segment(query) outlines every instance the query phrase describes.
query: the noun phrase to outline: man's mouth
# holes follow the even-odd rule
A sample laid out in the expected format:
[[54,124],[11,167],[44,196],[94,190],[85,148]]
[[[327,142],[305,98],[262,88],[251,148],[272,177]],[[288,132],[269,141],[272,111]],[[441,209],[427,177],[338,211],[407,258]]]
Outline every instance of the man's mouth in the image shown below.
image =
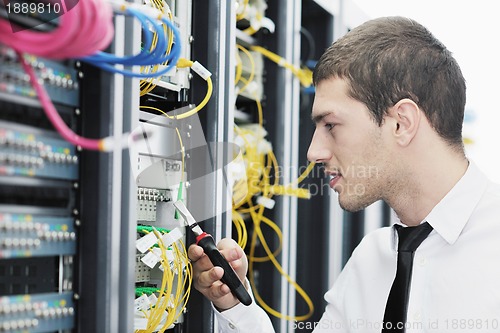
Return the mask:
[[330,172],[328,172],[328,176],[330,180],[329,181],[329,186],[333,189],[334,187],[340,179],[342,177],[340,173]]

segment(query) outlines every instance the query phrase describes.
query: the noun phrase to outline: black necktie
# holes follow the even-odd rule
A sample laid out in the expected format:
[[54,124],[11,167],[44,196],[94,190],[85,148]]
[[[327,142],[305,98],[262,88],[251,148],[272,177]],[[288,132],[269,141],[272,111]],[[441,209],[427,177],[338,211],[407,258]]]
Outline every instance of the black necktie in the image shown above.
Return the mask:
[[400,225],[395,225],[398,236],[398,246],[397,269],[395,278],[390,291],[385,310],[384,319],[384,323],[382,333],[401,333],[406,332],[404,328],[407,317],[407,310],[413,262],[414,253],[417,248],[433,229],[426,221],[418,226],[414,227],[403,227]]

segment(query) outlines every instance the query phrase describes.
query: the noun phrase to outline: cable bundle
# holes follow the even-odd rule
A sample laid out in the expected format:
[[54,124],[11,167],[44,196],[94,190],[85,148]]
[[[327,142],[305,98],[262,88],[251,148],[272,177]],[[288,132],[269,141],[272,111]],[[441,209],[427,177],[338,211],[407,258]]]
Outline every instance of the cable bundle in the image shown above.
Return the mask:
[[53,30],[49,32],[41,32],[31,29],[19,31],[14,33],[12,30],[11,23],[6,20],[0,20],[0,42],[5,44],[18,51],[24,52],[43,57],[54,59],[62,59],[83,57],[94,53],[107,47],[111,42],[114,36],[113,17],[113,11],[111,6],[106,2],[99,0],[85,0],[80,2],[70,10],[66,11],[64,0],[61,2],[65,12],[60,17],[58,26]]
[[[304,172],[291,184],[279,185],[279,166],[271,145],[265,138],[267,133],[263,126],[263,112],[260,100],[250,85],[255,75],[255,64],[252,54],[240,45],[236,46],[248,57],[250,65],[250,73],[248,79],[242,76],[242,60],[238,59],[235,75],[235,85],[242,81],[243,85],[237,90],[238,94],[247,89],[254,98],[257,105],[258,117],[258,124],[235,126],[235,140],[241,148],[246,168],[246,178],[237,180],[233,187],[233,203],[232,220],[238,235],[238,244],[245,249],[248,239],[244,217],[249,216],[253,224],[253,232],[250,239],[248,258],[249,262],[249,279],[257,302],[269,313],[275,317],[298,321],[306,320],[312,315],[314,308],[312,301],[305,291],[284,270],[276,258],[282,248],[282,232],[278,225],[264,215],[266,209],[272,209],[274,205],[273,195],[289,195],[301,198],[309,198],[311,193],[306,189],[296,187],[299,183],[305,179],[315,165],[311,162]],[[307,314],[293,316],[279,312],[267,304],[261,296],[255,283],[254,272],[255,263],[267,262],[271,262],[278,271],[298,293],[306,303],[308,310]],[[262,228],[263,224],[272,229],[278,239],[278,246],[274,251],[270,249]],[[255,255],[258,242],[263,248],[266,255],[261,257]],[[252,50],[270,57],[270,52],[264,52],[259,47],[253,46]],[[276,55],[271,59],[280,62],[277,58],[284,60]],[[290,66],[286,67],[291,70]]]
[[[164,17],[162,13],[152,8],[120,2],[107,2],[100,0],[79,1],[71,10],[66,11],[61,16],[57,26],[52,32],[41,32],[30,29],[13,33],[10,22],[0,19],[0,41],[18,51],[52,59],[58,59],[79,58],[96,66],[109,71],[135,77],[154,77],[162,75],[171,70],[176,64],[181,52],[179,31],[170,20]],[[117,13],[136,17],[141,23],[143,28],[144,46],[140,53],[132,56],[118,56],[102,52],[111,42],[114,36],[113,17],[113,8]],[[170,63],[167,67],[154,73],[139,73],[116,68],[115,63],[127,66],[152,66],[166,63]],[[167,33],[165,26],[169,28],[174,37],[174,42]]]
[[210,77],[211,73],[203,67],[200,63],[189,60],[180,57],[177,64],[177,68],[191,68],[207,82],[207,92],[203,100],[197,106],[190,110],[181,114],[176,115],[172,116],[160,109],[155,107],[144,105],[139,106],[142,109],[149,109],[157,111],[161,113],[170,119],[184,119],[188,117],[192,116],[200,111],[208,102],[212,94],[213,89],[213,85],[212,81]]
[[[173,15],[168,5],[165,0],[153,0],[149,3],[152,7],[157,9],[171,21],[173,21]],[[162,77],[158,77],[154,78],[153,77],[141,80],[140,85],[141,90],[140,95],[143,96],[151,92],[156,86],[158,81]],[[166,66],[167,62],[153,66],[145,66],[141,67],[141,73],[155,73],[163,67],[161,66]],[[170,53],[173,46],[173,40],[174,36],[173,31],[169,29],[168,36],[168,47],[166,51],[168,53]],[[153,36],[153,43],[152,47],[155,48],[158,40],[158,35],[154,33]],[[168,29],[164,25],[164,30]]]
[[[162,239],[165,234],[160,233],[156,228],[152,228],[152,232],[156,236],[158,248],[157,254],[162,272],[162,278],[160,288],[146,288],[142,287],[135,290],[138,297],[141,294],[155,294],[154,302],[145,306],[139,311],[142,318],[147,318],[147,323],[144,328],[135,330],[136,333],[151,333],[156,332],[163,333],[177,321],[187,304],[190,294],[192,278],[192,267],[187,255],[187,251],[184,244],[181,240],[174,241],[168,249]],[[155,253],[150,246],[149,251]],[[148,233],[145,229],[141,231]]]
[[[156,10],[136,5],[130,5],[125,2],[112,2],[113,7],[108,3],[100,0],[86,0],[77,2],[78,4],[61,16],[58,26],[52,32],[41,32],[30,30],[25,30],[13,33],[10,24],[4,20],[0,20],[0,43],[4,43],[17,51],[21,64],[27,73],[45,112],[54,127],[65,140],[84,149],[104,151],[112,151],[116,146],[127,147],[127,133],[118,138],[110,137],[99,139],[91,139],[79,136],[66,125],[58,113],[44,87],[39,82],[33,69],[23,56],[24,52],[39,56],[54,59],[79,58],[103,69],[133,77],[143,77],[158,76],[166,73],[175,66],[179,58],[181,49],[179,32],[172,23]],[[113,15],[113,8],[122,14],[136,17],[143,25],[145,47],[138,55],[120,57],[100,51],[107,47],[113,38],[114,32],[112,21]],[[165,68],[152,74],[135,72],[114,67],[114,64],[151,66],[167,62],[170,64]],[[169,27],[174,36],[174,43],[170,37],[171,45],[167,47],[169,37],[166,32],[165,26]],[[156,31],[156,38],[153,38],[153,33],[149,30],[150,26]]]
[[[283,319],[300,321],[308,319],[313,313],[314,307],[310,298],[307,294],[284,270],[276,258],[282,247],[282,233],[278,225],[270,219],[263,215],[266,208],[271,209],[274,205],[273,195],[291,195],[308,199],[309,190],[294,187],[307,177],[314,166],[312,162],[294,183],[284,186],[279,184],[279,166],[271,147],[264,138],[266,133],[262,125],[258,124],[243,126],[235,126],[236,138],[244,143],[240,145],[243,152],[243,158],[247,167],[246,184],[236,183],[233,189],[233,195],[239,195],[238,192],[246,193],[245,199],[241,200],[239,204],[233,205],[233,222],[238,233],[238,244],[243,247],[247,242],[247,234],[240,229],[246,229],[243,216],[249,214],[253,223],[253,232],[251,237],[248,257],[249,263],[249,279],[256,299],[263,308],[272,315]],[[280,274],[287,280],[304,300],[309,310],[307,314],[293,316],[281,313],[268,305],[260,295],[255,283],[254,272],[255,263],[271,261]],[[278,248],[273,252],[268,245],[262,229],[262,223],[272,229],[278,238]],[[257,243],[261,244],[267,256],[260,257],[255,255]]]
[[[81,59],[103,69],[128,76],[142,78],[157,77],[165,74],[174,68],[181,54],[180,33],[174,24],[159,11],[153,8],[124,3],[119,3],[113,2],[113,7],[118,13],[135,17],[141,22],[143,29],[143,46],[141,52],[132,56],[118,56],[100,51],[90,56],[85,57]],[[142,73],[118,68],[113,65],[118,64],[126,66],[155,66],[168,63],[166,67],[157,71],[150,71],[144,69]],[[173,33],[173,44],[171,38],[167,32],[165,26]]]
[[[302,321],[307,319],[312,315],[314,307],[310,298],[307,294],[283,269],[276,257],[280,253],[282,246],[282,233],[278,225],[264,215],[265,209],[274,207],[273,195],[293,195],[299,197],[308,198],[309,190],[294,187],[307,177],[315,164],[311,162],[304,172],[300,175],[296,181],[286,186],[279,185],[279,168],[278,163],[270,145],[265,139],[266,132],[261,123],[244,126],[235,126],[236,137],[235,141],[240,141],[246,167],[246,185],[238,181],[233,188],[233,196],[242,196],[246,194],[244,199],[233,205],[232,219],[238,234],[238,244],[244,248],[247,243],[246,227],[243,216],[249,214],[253,223],[253,230],[248,257],[249,261],[249,279],[256,299],[267,312],[274,316],[288,320]],[[280,274],[287,280],[304,300],[309,310],[307,314],[295,316],[284,314],[274,309],[267,304],[259,293],[255,283],[254,268],[256,262],[265,262],[270,260]],[[277,249],[273,252],[269,247],[261,227],[263,222],[275,232],[279,242]],[[264,257],[255,256],[255,252],[258,241],[267,253]],[[262,114],[259,114],[259,119],[262,119]]]

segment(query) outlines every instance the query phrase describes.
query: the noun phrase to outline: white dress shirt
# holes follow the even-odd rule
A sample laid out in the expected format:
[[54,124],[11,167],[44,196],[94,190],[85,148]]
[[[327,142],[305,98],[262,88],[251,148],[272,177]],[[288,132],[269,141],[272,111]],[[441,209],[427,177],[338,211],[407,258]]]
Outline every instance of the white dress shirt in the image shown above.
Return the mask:
[[[500,332],[500,186],[489,181],[472,161],[465,174],[444,198],[439,202],[425,219],[434,229],[415,252],[406,326],[406,333],[425,332],[445,333]],[[325,295],[327,306],[319,323],[303,323],[315,328],[314,332],[380,333],[387,299],[396,272],[397,252],[397,234],[392,226],[376,230],[366,235],[356,249],[331,289]],[[220,332],[252,333],[257,332],[274,332],[269,320],[262,319],[266,315],[263,310],[256,306],[249,308],[239,305],[232,309],[218,314]]]

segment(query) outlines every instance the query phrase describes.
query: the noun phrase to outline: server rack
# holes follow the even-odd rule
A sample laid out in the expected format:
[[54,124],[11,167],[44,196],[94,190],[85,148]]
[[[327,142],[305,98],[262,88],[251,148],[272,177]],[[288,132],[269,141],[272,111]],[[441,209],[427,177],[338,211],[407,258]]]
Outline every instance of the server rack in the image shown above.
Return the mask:
[[[31,162],[16,158],[26,152],[23,143],[1,140],[2,187],[2,230],[16,232],[11,214],[56,215],[66,220],[62,237],[70,238],[63,250],[43,258],[6,259],[6,252],[14,245],[5,238],[0,238],[4,258],[0,259],[0,272],[15,272],[22,266],[39,270],[40,276],[48,277],[35,282],[44,290],[56,291],[62,305],[59,311],[63,317],[53,329],[80,332],[134,332],[134,287],[137,283],[138,263],[135,243],[142,199],[138,194],[144,187],[138,181],[134,170],[138,165],[133,151],[116,150],[106,154],[84,151],[57,141],[76,158],[73,167],[77,172],[61,181],[42,175],[19,175],[8,177],[5,170],[26,168]],[[232,142],[237,100],[234,83],[236,60],[236,43],[261,44],[281,55],[296,65],[300,65],[301,46],[305,41],[300,31],[302,26],[310,30],[318,28],[318,21],[324,22],[326,34],[314,33],[325,38],[318,41],[314,59],[335,38],[347,31],[348,24],[344,21],[345,1],[282,1],[268,2],[267,16],[277,25],[275,33],[261,32],[251,39],[241,35],[236,27],[235,1],[167,1],[177,15],[177,25],[185,25],[182,35],[185,56],[201,62],[212,72],[214,84],[213,97],[200,115],[201,130],[208,145],[211,157],[225,165],[233,158],[221,143]],[[139,97],[139,80],[110,74],[88,65],[63,63],[73,82],[79,82],[78,88],[62,96],[73,96],[74,102],[55,98],[61,113],[74,129],[87,136],[99,137],[131,131],[146,123],[154,128],[153,132],[172,137],[173,127],[162,117],[141,109],[140,105],[162,105],[168,111],[202,100],[205,89],[204,84],[185,73],[181,83],[167,81],[148,97]],[[346,239],[348,222],[339,208],[334,195],[325,195],[310,202],[288,197],[279,197],[270,216],[282,229],[286,245],[279,257],[283,267],[311,296],[317,309],[310,321],[316,321],[322,311],[322,295],[342,268],[342,261],[364,233],[364,220],[360,220],[359,235],[342,250],[342,244]],[[299,140],[299,133],[305,137],[312,134],[309,119],[312,92],[300,88],[298,82],[288,71],[264,60],[263,75],[265,119],[277,157],[284,168],[282,183],[287,184],[296,178],[301,167],[305,167],[306,140]],[[207,175],[202,192],[206,200],[200,200],[186,187],[185,194],[188,205],[197,206],[209,216],[202,221],[204,229],[218,239],[232,235],[231,199],[227,194],[224,174],[214,172]],[[6,90],[0,89],[2,123],[22,134],[31,133],[54,137],[33,97]],[[283,277],[268,266],[257,268],[259,290],[275,309],[292,316],[308,310]],[[185,331],[214,332],[217,326],[210,303],[193,291],[190,303],[174,330],[178,332]],[[110,50],[119,54],[137,53],[141,43],[141,28],[130,18],[117,17],[115,21],[116,39]],[[171,151],[147,151],[143,156],[179,159],[172,138]],[[277,332],[293,332],[294,321],[272,318]],[[1,286],[11,294],[19,295],[13,284],[13,278],[5,275]],[[45,203],[40,199],[48,193],[52,202],[63,202],[64,207],[50,207],[39,210]],[[305,186],[323,187],[318,170]],[[4,74],[2,65],[1,83],[11,83],[12,73]],[[312,211],[321,213],[309,224],[304,223]],[[324,236],[321,241],[326,247],[316,248],[309,245],[318,243],[317,234]],[[14,86],[27,87],[21,76],[15,79]],[[0,310],[0,323],[12,326]],[[186,134],[192,124],[179,125]],[[314,269],[319,273],[308,275],[299,273]],[[194,168],[186,158],[187,174]],[[165,202],[153,206],[167,211]],[[32,276],[23,283],[27,286],[33,285]],[[186,233],[186,244],[194,240]],[[19,110],[28,116],[19,118]],[[190,139],[184,137],[188,150]],[[53,296],[40,294],[46,300]],[[23,205],[31,200],[37,204]],[[29,123],[14,126],[24,121]]]
[[[29,84],[29,80],[21,66],[19,56],[10,48],[0,45],[0,87],[0,101],[2,109],[0,116],[0,268],[0,328],[5,331],[28,329],[34,331],[68,331],[75,327],[78,304],[74,270],[78,259],[77,246],[80,236],[79,228],[80,214],[81,154],[78,148],[61,139],[46,120]],[[63,117],[74,130],[82,125],[76,111],[80,107],[78,71],[72,62],[57,62],[35,57],[25,60],[36,69],[36,74],[42,78]]]

